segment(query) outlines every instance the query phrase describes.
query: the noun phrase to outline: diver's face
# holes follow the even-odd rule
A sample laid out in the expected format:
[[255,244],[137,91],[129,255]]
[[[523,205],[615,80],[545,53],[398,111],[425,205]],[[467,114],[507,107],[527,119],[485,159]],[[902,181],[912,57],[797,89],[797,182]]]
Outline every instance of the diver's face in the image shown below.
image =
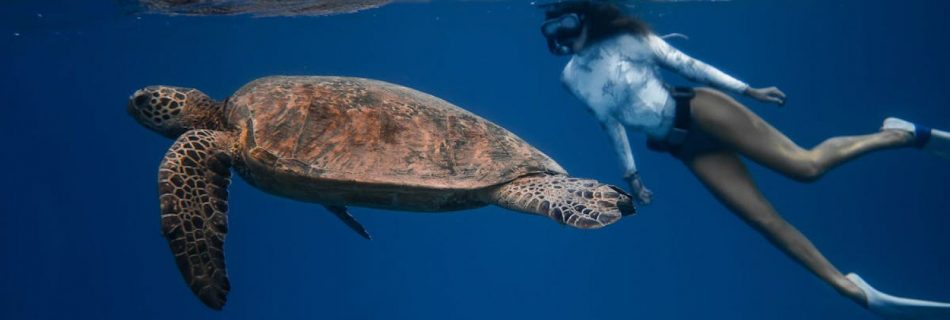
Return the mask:
[[588,37],[588,28],[585,23],[579,35],[574,38],[571,45],[573,53],[577,53],[581,51],[585,47]]

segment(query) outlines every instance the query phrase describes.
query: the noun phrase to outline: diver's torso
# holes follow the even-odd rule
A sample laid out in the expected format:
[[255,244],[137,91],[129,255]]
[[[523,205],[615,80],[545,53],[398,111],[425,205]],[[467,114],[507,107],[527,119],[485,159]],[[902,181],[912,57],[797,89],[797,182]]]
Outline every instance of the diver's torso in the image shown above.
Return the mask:
[[672,126],[675,104],[659,73],[654,52],[644,37],[627,34],[622,34],[601,41],[574,55],[562,72],[562,81],[571,92],[591,108],[598,118],[613,117],[629,128],[640,130],[651,136],[664,137]]

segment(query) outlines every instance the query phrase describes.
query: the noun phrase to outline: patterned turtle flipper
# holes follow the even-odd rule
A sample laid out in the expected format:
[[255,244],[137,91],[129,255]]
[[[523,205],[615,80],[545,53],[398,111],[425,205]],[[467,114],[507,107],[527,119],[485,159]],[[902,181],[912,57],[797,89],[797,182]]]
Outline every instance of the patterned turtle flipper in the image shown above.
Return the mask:
[[228,189],[230,181],[231,157],[228,152],[230,137],[222,132],[207,130],[191,130],[180,136],[166,154],[159,168],[159,185],[162,231],[169,244],[181,273],[193,292],[209,307],[220,310],[225,303],[230,287],[224,262],[223,243],[227,231]]
[[631,196],[620,189],[594,180],[574,178],[557,174],[537,174],[523,177],[491,189],[487,191],[488,202],[513,210],[543,215],[561,223],[583,229],[600,228],[615,222],[625,215],[633,215],[635,211]]
[[336,206],[326,205],[325,208],[336,216],[349,227],[360,235],[367,240],[371,240],[371,237],[367,230],[350,214],[345,206]]

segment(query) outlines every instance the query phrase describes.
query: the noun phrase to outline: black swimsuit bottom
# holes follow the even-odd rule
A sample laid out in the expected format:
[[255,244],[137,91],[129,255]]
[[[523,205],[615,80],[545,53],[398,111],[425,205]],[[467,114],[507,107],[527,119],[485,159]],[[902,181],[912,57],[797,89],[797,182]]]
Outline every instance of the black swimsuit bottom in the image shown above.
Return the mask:
[[691,104],[696,95],[693,88],[685,87],[677,87],[670,90],[675,102],[675,111],[673,127],[668,135],[661,139],[648,138],[647,143],[648,148],[655,151],[669,153],[678,159],[684,161],[698,155],[722,150],[725,146],[716,138],[699,128],[692,117]]

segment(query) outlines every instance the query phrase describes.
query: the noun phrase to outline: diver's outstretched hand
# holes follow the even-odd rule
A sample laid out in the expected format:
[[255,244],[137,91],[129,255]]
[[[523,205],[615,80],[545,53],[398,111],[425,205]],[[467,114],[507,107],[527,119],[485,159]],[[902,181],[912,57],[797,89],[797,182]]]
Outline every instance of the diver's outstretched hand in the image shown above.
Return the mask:
[[653,193],[652,191],[645,187],[641,180],[639,175],[636,171],[631,174],[627,174],[624,178],[628,183],[630,188],[637,203],[647,205],[652,201]]
[[754,88],[750,87],[743,93],[761,102],[772,103],[782,106],[785,104],[786,96],[783,92],[776,87],[758,88]]

